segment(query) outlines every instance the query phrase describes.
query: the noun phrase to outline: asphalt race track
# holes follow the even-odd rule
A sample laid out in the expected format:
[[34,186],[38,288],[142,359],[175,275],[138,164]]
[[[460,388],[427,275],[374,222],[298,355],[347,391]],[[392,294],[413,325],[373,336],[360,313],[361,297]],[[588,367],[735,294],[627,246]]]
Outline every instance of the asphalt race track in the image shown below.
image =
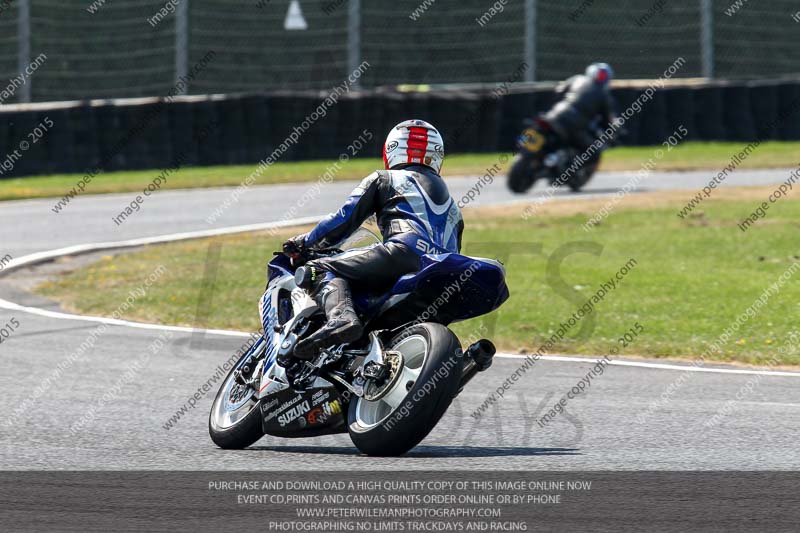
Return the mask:
[[[113,325],[96,336],[97,322],[53,316],[14,307],[11,303],[56,311],[52,304],[25,293],[10,275],[0,280],[0,327],[14,319],[19,325],[1,346],[0,396],[4,412],[0,416],[0,463],[4,469],[156,469],[175,470],[331,469],[566,470],[794,470],[800,468],[797,438],[800,416],[800,373],[782,372],[743,373],[709,365],[683,377],[679,391],[655,409],[647,407],[684,373],[677,362],[663,367],[612,364],[585,394],[567,404],[567,411],[542,428],[534,422],[595,365],[590,361],[539,360],[479,421],[470,415],[518,366],[521,359],[504,356],[468,386],[433,433],[404,459],[376,459],[360,456],[345,435],[304,440],[262,439],[254,448],[235,452],[218,450],[206,435],[211,393],[167,430],[163,425],[244,341],[242,337]],[[53,198],[0,203],[0,255],[22,256],[80,244],[115,241],[283,220],[309,184],[251,188],[213,224],[205,222],[232,189],[159,192],[145,202],[140,211],[118,227],[111,220],[135,197],[135,193],[80,197],[59,214],[52,212]],[[640,190],[672,188],[696,191],[710,179],[711,172],[653,173]],[[353,186],[352,182],[326,185],[293,218],[321,215],[336,207]],[[599,174],[582,195],[557,194],[560,200],[614,192],[629,180],[630,173]],[[728,178],[723,186],[781,183],[790,171],[740,171]],[[485,205],[521,201],[509,193],[499,178],[470,205]],[[715,426],[705,427],[709,418],[729,403],[743,386],[750,389]],[[460,199],[478,178],[450,179],[453,196]],[[159,338],[166,344],[144,364],[133,367]],[[74,358],[68,358],[89,337],[97,339],[93,347]],[[53,385],[36,395],[36,387],[50,376]],[[88,416],[91,420],[78,431],[70,431],[75,423]],[[130,368],[136,368],[133,380],[120,380]],[[64,370],[53,375],[60,362]]]

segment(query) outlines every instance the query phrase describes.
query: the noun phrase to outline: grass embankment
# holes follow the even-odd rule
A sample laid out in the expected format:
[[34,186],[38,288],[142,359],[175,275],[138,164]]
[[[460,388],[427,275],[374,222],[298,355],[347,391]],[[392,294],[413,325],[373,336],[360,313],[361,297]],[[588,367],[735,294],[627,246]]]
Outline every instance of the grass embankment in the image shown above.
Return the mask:
[[[630,195],[605,221],[588,233],[580,227],[607,199],[549,203],[539,208],[537,218],[525,221],[520,216],[525,206],[468,211],[465,253],[491,257],[511,250],[507,263],[511,300],[496,313],[496,327],[489,335],[505,350],[534,350],[628,262],[630,271],[594,308],[595,328],[585,337],[576,336],[581,326],[577,324],[551,353],[604,354],[638,321],[645,330],[621,354],[663,357],[692,357],[704,352],[794,261],[800,261],[800,245],[797,238],[800,203],[789,197],[773,205],[765,218],[744,234],[736,225],[773,191],[771,187],[720,189],[703,204],[703,211],[683,221],[675,215],[692,193],[684,191]],[[224,238],[148,247],[144,250],[104,260],[38,288],[42,294],[61,300],[67,307],[85,313],[109,315],[158,264],[166,265],[167,273],[125,318],[151,322],[248,330],[259,326],[256,302],[264,285],[264,264],[281,243],[283,235],[251,234]],[[751,318],[746,319],[713,359],[762,364],[777,355],[784,365],[800,365],[797,346],[787,351],[784,342],[800,328],[797,319],[800,309],[800,271]],[[564,283],[560,288],[546,277],[548,261],[575,245],[577,252],[564,254],[560,276]],[[218,273],[211,291],[204,289],[205,262],[215,256],[213,245],[219,245]],[[479,318],[454,327],[464,337],[476,332],[487,335]],[[199,298],[208,320],[196,321]],[[589,252],[590,246],[602,246],[599,256]],[[578,240],[597,244],[571,245]]]
[[[731,157],[742,149],[744,143],[709,143],[687,142],[664,154],[658,165],[658,170],[720,169],[730,162]],[[169,175],[160,190],[228,186],[238,186],[255,170],[256,165],[217,167],[187,167]],[[82,178],[84,174],[68,174],[0,180],[0,200],[48,197],[59,198],[67,194]],[[315,181],[332,169],[335,161],[277,162],[270,167],[254,182],[258,185]],[[162,171],[154,170],[102,173],[95,177],[85,188],[85,194],[98,194],[143,191]],[[795,167],[798,163],[797,156],[800,151],[800,142],[764,142],[742,163],[741,168]],[[638,170],[644,162],[651,158],[658,147],[617,147],[605,153],[601,170]],[[480,175],[499,161],[499,154],[448,155],[444,169],[444,176]],[[374,171],[380,163],[379,157],[364,159],[354,159],[344,163],[334,176],[335,180],[358,180]]]

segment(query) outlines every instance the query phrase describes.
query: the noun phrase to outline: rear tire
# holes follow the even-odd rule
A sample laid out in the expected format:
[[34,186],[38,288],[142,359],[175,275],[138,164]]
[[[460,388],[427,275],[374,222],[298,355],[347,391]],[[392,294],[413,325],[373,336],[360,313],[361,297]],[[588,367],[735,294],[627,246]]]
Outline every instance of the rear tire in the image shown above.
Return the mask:
[[418,377],[412,383],[401,376],[397,384],[409,390],[395,408],[378,405],[383,401],[369,402],[359,397],[350,402],[348,414],[348,431],[353,442],[360,451],[371,456],[398,456],[404,454],[422,441],[437,424],[451,403],[459,388],[463,370],[463,354],[459,340],[447,327],[432,322],[411,326],[393,339],[385,349],[401,351],[404,359],[404,367],[413,368],[420,356],[411,356],[411,352],[419,353],[420,346],[425,346]]
[[599,157],[598,159],[589,163],[583,168],[578,171],[567,183],[572,192],[579,192],[593,176],[599,166]]
[[519,153],[513,159],[507,178],[507,185],[512,192],[519,194],[525,193],[532,187],[535,182],[533,164],[533,157],[527,154]]

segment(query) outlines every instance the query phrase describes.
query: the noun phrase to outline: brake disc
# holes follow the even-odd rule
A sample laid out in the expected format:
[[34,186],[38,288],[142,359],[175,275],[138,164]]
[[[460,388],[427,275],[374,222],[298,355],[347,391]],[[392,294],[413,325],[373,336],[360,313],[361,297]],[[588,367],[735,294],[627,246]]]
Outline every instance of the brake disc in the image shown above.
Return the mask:
[[387,394],[394,386],[402,373],[403,367],[403,360],[401,352],[387,351],[383,353],[384,367],[388,370],[389,374],[383,383],[379,385],[372,380],[368,381],[363,397],[366,401],[377,401]]

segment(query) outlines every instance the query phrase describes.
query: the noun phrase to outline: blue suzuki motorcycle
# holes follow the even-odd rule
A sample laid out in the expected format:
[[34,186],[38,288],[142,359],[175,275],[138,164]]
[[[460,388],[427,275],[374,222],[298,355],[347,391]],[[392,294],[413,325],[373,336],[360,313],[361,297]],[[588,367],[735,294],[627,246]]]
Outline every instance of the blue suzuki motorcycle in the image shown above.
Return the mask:
[[[496,348],[489,340],[481,339],[463,351],[458,337],[447,327],[451,323],[484,315],[500,307],[509,297],[503,264],[491,259],[474,258],[452,253],[423,256],[420,271],[403,276],[387,294],[353,294],[354,304],[365,326],[362,339],[323,350],[311,361],[302,361],[291,356],[296,344],[326,323],[323,311],[295,281],[296,267],[287,256],[277,252],[268,269],[268,286],[259,304],[264,335],[240,358],[226,378],[214,400],[209,419],[210,437],[221,449],[241,449],[253,444],[265,435],[289,438],[311,437],[347,432],[358,449],[367,455],[392,456],[404,454],[424,439],[439,421],[455,397],[474,376],[490,367]],[[377,236],[362,227],[338,249],[307,252],[306,260],[333,255],[350,248],[363,247],[365,238],[378,243]]]

